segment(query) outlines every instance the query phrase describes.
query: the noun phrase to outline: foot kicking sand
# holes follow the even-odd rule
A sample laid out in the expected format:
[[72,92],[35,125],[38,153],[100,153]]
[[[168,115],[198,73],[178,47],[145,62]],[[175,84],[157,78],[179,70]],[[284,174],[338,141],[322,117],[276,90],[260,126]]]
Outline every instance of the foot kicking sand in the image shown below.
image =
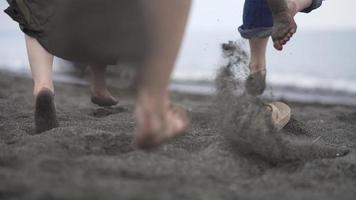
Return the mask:
[[255,96],[260,95],[263,93],[266,87],[266,69],[264,69],[253,73],[249,75],[246,81],[246,91],[250,94]]
[[185,108],[176,105],[172,105],[163,116],[161,116],[152,112],[143,112],[143,110],[137,110],[136,114],[138,123],[138,126],[133,143],[133,147],[141,149],[150,149],[155,147],[178,136],[183,134],[188,128],[190,124],[187,112]]
[[217,131],[221,131],[226,136],[228,140],[232,141],[235,147],[242,152],[256,154],[267,160],[274,163],[296,161],[310,160],[324,158],[334,158],[344,156],[348,154],[349,150],[342,147],[332,147],[322,144],[318,144],[307,138],[303,138],[296,136],[287,135],[280,131],[290,120],[291,114],[291,110],[286,104],[279,102],[275,102],[267,104],[260,99],[253,95],[247,95],[247,93],[237,96],[238,92],[243,90],[239,74],[234,68],[243,66],[247,67],[248,59],[247,54],[239,45],[234,45],[232,50],[238,53],[225,51],[227,58],[231,59],[227,65],[222,65],[216,78],[216,100],[214,104],[216,108]]
[[94,92],[93,88],[91,91],[91,102],[99,106],[106,107],[108,107],[113,106],[118,104],[118,100],[113,96],[112,95],[108,90],[105,90],[103,93],[102,91],[98,92]]
[[[326,158],[335,158],[344,156],[348,154],[349,150],[343,147],[331,147],[326,145],[318,144],[308,139],[295,136],[288,136],[279,131],[289,122],[290,116],[290,109],[286,104],[279,102],[270,103],[263,108],[259,109],[259,105],[252,102],[248,99],[245,101],[239,101],[243,104],[233,104],[229,106],[229,110],[224,111],[223,116],[221,129],[228,139],[234,142],[239,151],[247,153],[252,153],[260,156],[267,161],[274,163],[280,163],[298,161],[305,161]],[[261,112],[268,107],[267,113]]]
[[39,133],[58,127],[58,122],[56,116],[56,111],[54,101],[54,95],[52,91],[48,89],[44,88],[38,93],[36,97],[35,110],[35,125],[36,133]]
[[274,43],[274,47],[278,50],[283,50],[283,45],[285,45],[296,32],[297,30],[297,25],[295,21],[294,20],[294,16],[296,15],[297,11],[296,5],[295,3],[291,1],[279,0],[268,0],[268,2],[272,11],[273,15],[274,23],[274,29],[272,34],[272,38]]

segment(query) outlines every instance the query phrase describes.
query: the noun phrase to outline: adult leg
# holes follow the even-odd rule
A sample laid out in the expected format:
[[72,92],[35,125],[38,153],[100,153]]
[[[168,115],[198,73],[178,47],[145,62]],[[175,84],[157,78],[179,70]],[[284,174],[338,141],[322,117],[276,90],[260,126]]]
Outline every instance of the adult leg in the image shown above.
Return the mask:
[[90,87],[91,95],[91,101],[95,104],[99,105],[100,106],[112,106],[117,104],[118,102],[116,98],[110,93],[107,87],[105,74],[107,66],[103,65],[90,65],[91,75]]
[[136,114],[137,128],[134,141],[134,145],[139,148],[148,148],[153,147],[165,141],[174,137],[183,132],[187,128],[189,123],[185,111],[181,109],[172,107],[169,99],[168,88],[170,76],[172,72],[178,52],[183,35],[191,4],[191,0],[151,0],[149,1],[143,1],[144,13],[150,28],[148,32],[149,39],[148,43],[149,49],[145,58],[139,71],[138,89],[135,116]]
[[54,101],[54,88],[52,78],[52,74],[53,56],[42,47],[36,39],[26,35],[25,37],[26,43],[29,62],[31,69],[34,85],[33,93],[36,100],[35,107],[35,124],[36,132],[39,133],[53,128],[58,126],[58,123],[56,117]]

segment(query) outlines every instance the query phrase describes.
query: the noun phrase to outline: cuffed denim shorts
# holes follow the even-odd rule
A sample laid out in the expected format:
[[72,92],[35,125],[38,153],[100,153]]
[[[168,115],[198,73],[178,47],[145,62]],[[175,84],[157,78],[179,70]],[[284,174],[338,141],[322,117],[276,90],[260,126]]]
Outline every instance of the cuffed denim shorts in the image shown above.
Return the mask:
[[[243,15],[243,24],[238,29],[242,37],[247,39],[256,38],[263,38],[268,37],[272,34],[273,26],[273,20],[271,11],[266,0],[245,0]],[[313,0],[313,1],[310,7],[301,12],[308,13],[315,9],[319,8],[322,4],[322,0]]]

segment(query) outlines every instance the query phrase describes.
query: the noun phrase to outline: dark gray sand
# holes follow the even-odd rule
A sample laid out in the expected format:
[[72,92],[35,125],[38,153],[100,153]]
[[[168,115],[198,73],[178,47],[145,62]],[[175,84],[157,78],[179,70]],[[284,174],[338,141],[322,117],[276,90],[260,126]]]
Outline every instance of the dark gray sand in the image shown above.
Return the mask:
[[99,109],[90,103],[87,87],[64,84],[56,84],[56,102],[60,127],[34,136],[33,115],[34,104],[31,89],[32,81],[1,72],[0,73],[0,199],[81,199],[85,200],[96,199],[200,199],[204,200],[233,199],[356,199],[356,108],[352,107],[289,103],[293,111],[293,120],[282,133],[289,137],[308,140],[316,140],[316,144],[332,147],[347,146],[351,151],[347,156],[334,159],[315,159],[290,162],[272,163],[254,154],[245,154],[238,151],[235,144],[225,138],[223,130],[218,127],[212,97],[173,94],[175,100],[191,109],[192,126],[188,134],[150,152],[139,151],[129,148],[135,123],[132,117],[133,100],[125,95],[125,92],[114,90],[116,95],[120,97],[120,104],[112,109]]

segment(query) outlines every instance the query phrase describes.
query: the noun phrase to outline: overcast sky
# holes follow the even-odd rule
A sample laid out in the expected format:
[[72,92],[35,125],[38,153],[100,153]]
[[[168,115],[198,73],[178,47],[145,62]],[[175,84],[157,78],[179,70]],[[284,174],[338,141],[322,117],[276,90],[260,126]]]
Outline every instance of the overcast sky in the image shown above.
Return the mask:
[[[194,0],[193,10],[190,23],[190,29],[202,29],[200,28],[209,29],[236,29],[237,26],[241,24],[241,20],[243,4],[244,0]],[[356,29],[356,0],[325,0],[322,8],[308,15],[302,14],[298,15],[297,20],[301,30],[305,29],[309,30],[312,29]],[[2,11],[0,17],[0,31],[17,29],[16,24],[11,21]],[[0,0],[0,9],[3,10],[6,8],[7,4],[5,0]]]
[[[321,8],[308,15],[304,14],[297,15],[297,20],[300,27],[304,29],[356,29],[356,0],[326,0]],[[244,1],[242,0],[195,0],[194,2],[191,25],[193,27],[203,27],[207,28],[222,27],[231,28],[231,25],[235,27],[241,23],[242,10]]]

